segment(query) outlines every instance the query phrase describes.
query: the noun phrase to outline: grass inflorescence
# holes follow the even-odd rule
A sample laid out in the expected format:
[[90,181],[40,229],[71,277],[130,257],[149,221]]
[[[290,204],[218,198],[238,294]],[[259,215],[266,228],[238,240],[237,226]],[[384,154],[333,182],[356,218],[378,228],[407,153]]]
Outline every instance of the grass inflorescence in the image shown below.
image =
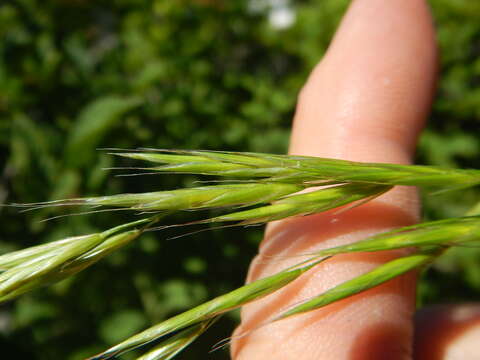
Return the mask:
[[[480,170],[441,169],[437,167],[353,162],[333,159],[252,153],[144,149],[146,150],[114,151],[115,155],[135,161],[146,162],[149,166],[129,167],[151,173],[182,173],[215,176],[222,182],[192,188],[58,200],[33,204],[13,204],[28,209],[56,206],[83,206],[99,211],[122,209],[133,212],[142,219],[98,233],[72,237],[0,255],[0,302],[8,301],[24,293],[55,282],[82,271],[113,251],[124,246],[140,236],[145,231],[153,231],[166,227],[158,221],[165,216],[178,211],[215,209],[225,211],[220,215],[201,218],[188,224],[229,223],[236,225],[260,224],[293,216],[303,216],[341,207],[344,211],[377,197],[397,185],[403,185],[452,190],[480,184]],[[91,358],[96,360],[108,359],[137,348],[154,344],[139,360],[170,359],[206,331],[219,316],[226,312],[273,293],[296,279],[314,266],[320,266],[332,256],[352,252],[377,251],[404,248],[416,248],[417,252],[391,261],[273,316],[268,322],[276,321],[321,307],[371,288],[411,270],[422,268],[432,262],[450,246],[474,241],[480,239],[480,216],[466,216],[465,217],[429,222],[397,229],[354,243],[321,250],[307,255],[308,260],[266,278],[250,283],[158,324]],[[468,215],[479,214],[472,210]]]
[[183,173],[211,175],[233,178],[243,178],[287,183],[332,184],[357,182],[390,185],[403,185],[429,187],[440,187],[444,189],[474,186],[480,184],[480,170],[449,169],[429,166],[355,162],[343,160],[302,156],[206,151],[164,150],[147,149],[128,152],[113,152],[118,156],[141,160],[151,163],[159,163],[163,165],[138,168],[143,170],[174,173]]
[[61,240],[8,253],[0,256],[0,303],[10,300],[24,293],[45,285],[54,283],[79,272],[92,265],[110,253],[121,247],[125,246],[140,235],[142,230],[134,227],[150,222],[150,219],[144,219],[107,230],[103,232],[80,236],[66,238]]

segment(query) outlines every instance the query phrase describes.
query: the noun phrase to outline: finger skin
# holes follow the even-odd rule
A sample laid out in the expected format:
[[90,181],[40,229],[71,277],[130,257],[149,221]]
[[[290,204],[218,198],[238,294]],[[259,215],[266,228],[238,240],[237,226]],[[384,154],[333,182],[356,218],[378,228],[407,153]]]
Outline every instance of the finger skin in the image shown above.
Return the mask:
[[[430,107],[435,84],[436,52],[432,22],[427,4],[422,0],[354,0],[351,5],[325,57],[313,71],[300,95],[292,133],[290,153],[364,161],[406,163],[410,162],[418,136]],[[342,282],[372,269],[379,264],[399,255],[399,251],[377,253],[341,255],[321,264],[275,294],[245,307],[242,312],[242,322],[233,339],[232,357],[236,359],[406,359],[411,358],[412,334],[412,317],[415,301],[415,274],[410,274],[394,280],[372,290],[317,310],[250,331],[291,305],[320,293]],[[270,225],[257,257],[252,264],[248,281],[267,276],[302,260],[292,255],[357,240],[375,233],[414,222],[418,218],[419,206],[415,190],[411,188],[397,188],[374,201],[342,213],[334,212],[287,220]],[[279,260],[273,261],[271,256],[277,256]]]

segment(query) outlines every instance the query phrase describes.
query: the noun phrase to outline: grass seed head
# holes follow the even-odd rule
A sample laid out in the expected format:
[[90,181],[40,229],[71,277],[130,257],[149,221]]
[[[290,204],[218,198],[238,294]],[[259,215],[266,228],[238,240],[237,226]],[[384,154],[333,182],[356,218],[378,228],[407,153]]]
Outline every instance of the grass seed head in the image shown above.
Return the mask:
[[79,241],[72,242],[44,253],[37,257],[27,259],[27,261],[17,265],[0,274],[0,302],[4,302],[33,289],[49,283],[58,276],[61,272],[64,265],[71,260],[83,254],[99,244],[103,239],[100,234],[93,234],[84,237]]
[[130,194],[121,194],[109,196],[82,198],[44,203],[42,205],[48,206],[48,204],[59,206],[75,206],[84,205],[96,207],[101,206],[115,208],[125,208],[138,211],[163,211],[188,210],[212,208],[228,206],[249,205],[275,200],[299,191],[306,187],[301,185],[278,183],[243,183],[241,184],[227,184],[206,186],[177,190]]
[[[75,274],[93,264],[113,251],[127,244],[140,235],[141,230],[132,230],[115,234],[110,230],[105,232],[69,238],[41,245],[10,253],[0,256],[1,267],[4,271],[0,275],[0,304],[39,287],[53,283]],[[124,225],[113,229],[120,230]],[[142,220],[134,223],[144,222]]]
[[474,216],[472,217],[464,217],[428,222],[400,228],[371,237],[361,241],[319,251],[314,255],[330,256],[343,253],[356,252],[367,252],[387,250],[412,247],[423,248],[434,246],[450,246],[480,240],[480,216]]
[[356,277],[338,285],[322,294],[314,297],[282,313],[273,319],[272,322],[317,309],[324,306],[367,290],[372,288],[414,269],[420,268],[434,261],[440,252],[436,248],[434,251],[419,253],[412,255],[399,258],[382,265],[367,273]]
[[150,343],[163,337],[196,324],[210,320],[226,312],[263,297],[281,288],[294,280],[314,266],[324,260],[315,260],[314,258],[313,262],[303,263],[298,266],[293,267],[276,274],[253,282],[220,296],[156,325],[149,328],[140,333],[133,336],[103,352],[92,357],[88,360],[106,360]]
[[449,189],[479,185],[480,181],[480,170],[469,170],[447,169],[428,166],[354,162],[350,161],[302,156],[264,154],[258,153],[239,153],[200,151],[187,151],[182,150],[163,153],[142,152],[130,153],[121,153],[120,155],[168,165],[156,168],[157,171],[174,172],[182,172],[242,178],[269,178],[269,181],[275,181],[295,183],[344,183],[348,182],[371,183],[390,185],[404,185],[428,187],[444,187]]

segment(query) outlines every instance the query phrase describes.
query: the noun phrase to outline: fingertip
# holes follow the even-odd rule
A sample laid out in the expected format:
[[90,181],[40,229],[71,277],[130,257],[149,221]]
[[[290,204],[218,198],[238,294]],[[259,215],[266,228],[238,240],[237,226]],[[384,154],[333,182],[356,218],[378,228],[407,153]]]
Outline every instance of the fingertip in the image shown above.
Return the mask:
[[411,160],[418,137],[430,108],[435,87],[437,68],[437,49],[432,21],[427,3],[422,0],[390,0],[387,5],[384,0],[355,0],[351,5],[326,55],[313,71],[300,95],[291,138],[290,153],[339,158],[363,161],[392,162],[407,162]]

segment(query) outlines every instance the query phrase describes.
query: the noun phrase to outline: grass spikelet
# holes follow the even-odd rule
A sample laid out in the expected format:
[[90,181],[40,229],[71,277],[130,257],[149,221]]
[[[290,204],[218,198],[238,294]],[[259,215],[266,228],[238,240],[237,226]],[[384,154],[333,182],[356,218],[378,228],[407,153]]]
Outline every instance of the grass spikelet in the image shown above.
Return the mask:
[[404,185],[430,187],[444,187],[448,189],[474,186],[480,184],[480,170],[472,170],[449,169],[429,166],[354,162],[343,160],[299,156],[252,153],[239,153],[200,151],[170,151],[166,153],[149,151],[117,154],[121,156],[162,163],[167,165],[148,169],[165,172],[180,172],[243,178],[267,178],[271,181],[298,183],[305,183],[314,182],[318,184],[330,183],[361,182],[391,185]]
[[75,274],[92,265],[112,252],[126,245],[135,239],[141,234],[141,230],[131,230],[108,237],[95,247],[78,257],[68,263],[62,268],[62,272],[60,273],[60,277],[57,281],[71,275]]
[[368,252],[412,247],[451,246],[480,240],[480,216],[471,216],[428,222],[423,223],[400,228],[371,237],[364,240],[353,243],[332,248],[325,249],[310,255],[327,256],[332,256],[337,254],[353,252]]
[[[44,206],[52,205],[59,206],[73,206],[84,205],[96,207],[100,206],[107,207],[124,207],[132,210],[159,211],[188,210],[211,208],[227,206],[250,205],[264,202],[268,202],[299,191],[306,187],[302,185],[275,183],[271,183],[251,184],[247,183],[245,184],[232,184],[216,185],[166,191],[130,194],[121,194],[109,196],[82,198],[49,202],[40,204]],[[35,204],[31,206],[38,206],[39,204]]]
[[253,282],[243,286],[224,295],[220,296],[167,320],[148,329],[99,354],[88,359],[90,360],[101,360],[110,359],[121,354],[150,343],[170,334],[181,330],[198,323],[203,322],[265,296],[281,288],[296,279],[302,274],[325,259],[308,263],[306,262],[276,274]]
[[206,222],[240,221],[242,225],[268,222],[294,216],[307,215],[324,211],[361,200],[378,196],[392,188],[390,186],[371,184],[348,184],[326,188],[303,194],[289,196],[274,202],[273,204],[257,208],[232,213],[216,217],[205,221]]
[[279,162],[275,159],[270,160],[267,156],[258,156],[254,153],[226,152],[218,151],[167,150],[153,150],[156,152],[151,152],[148,150],[126,153],[125,152],[111,153],[115,155],[134,159],[138,159],[156,163],[167,164],[205,163],[209,162],[214,163],[218,163],[243,165],[246,168],[263,168],[277,166]]
[[414,269],[422,268],[435,260],[442,251],[438,249],[425,252],[399,258],[382,265],[367,273],[356,277],[333,288],[282,313],[273,319],[271,322],[277,321],[292,316],[314,310],[340,300],[370,289]]
[[95,263],[106,255],[130,242],[141,234],[141,230],[130,230],[116,233],[126,228],[151,221],[150,219],[144,219],[132,223],[113,228],[104,232],[68,238],[50,243],[32,247],[0,256],[0,266],[3,271],[0,275],[0,303],[10,300],[24,293],[63,279],[76,273]]
[[53,276],[56,278],[65,264],[98,245],[103,239],[101,234],[92,234],[81,237],[81,241],[70,242],[61,247],[53,249],[36,257],[30,259],[15,266],[0,274],[0,303],[4,302],[35,288],[44,284],[49,283]]
[[188,151],[180,150],[176,151],[168,151],[165,153],[153,152],[113,153],[114,155],[156,163],[164,164],[164,165],[138,169],[144,170],[173,173],[183,173],[220,176],[245,179],[272,178],[270,179],[292,177],[299,172],[286,167],[282,166],[282,162],[277,160],[272,161],[267,158],[254,155],[250,153],[235,153],[204,151]]
[[72,237],[40,245],[30,247],[20,250],[1,255],[0,258],[0,271],[4,271],[33,259],[42,255],[49,252],[54,249],[78,241],[82,241],[85,237],[85,235]]

